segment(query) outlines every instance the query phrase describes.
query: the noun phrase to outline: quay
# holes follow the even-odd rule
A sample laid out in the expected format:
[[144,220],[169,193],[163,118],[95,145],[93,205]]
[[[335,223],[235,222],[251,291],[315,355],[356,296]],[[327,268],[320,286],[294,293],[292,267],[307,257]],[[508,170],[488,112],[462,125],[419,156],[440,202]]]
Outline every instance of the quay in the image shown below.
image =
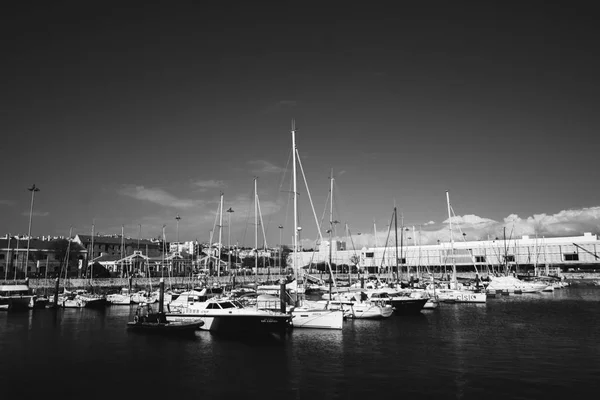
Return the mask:
[[[69,278],[66,282],[67,290],[86,289],[92,289],[97,292],[106,294],[118,292],[122,288],[127,288],[130,284],[130,278],[96,278],[92,280],[88,279],[75,279]],[[562,272],[566,282],[572,285],[600,285],[600,272]],[[196,277],[163,277],[166,288],[190,288],[199,286],[205,281]],[[257,275],[235,276],[235,287],[253,284],[256,280],[260,283],[268,280],[273,281],[286,278],[286,275],[278,274],[261,274]],[[38,295],[48,290],[51,294],[55,290],[56,279],[30,278],[27,283]],[[142,277],[131,277],[131,288],[136,290],[158,289],[161,277],[146,278]],[[232,285],[234,276],[212,276],[208,278],[208,283],[220,285]],[[335,274],[335,280],[340,284],[345,284],[359,282],[357,274]],[[475,273],[467,272],[457,272],[457,279],[475,279]],[[60,290],[65,287],[65,281],[61,279],[59,283]],[[10,282],[25,284],[26,280],[9,281]],[[328,275],[324,274],[322,278],[326,279]],[[483,274],[484,279],[487,274]]]

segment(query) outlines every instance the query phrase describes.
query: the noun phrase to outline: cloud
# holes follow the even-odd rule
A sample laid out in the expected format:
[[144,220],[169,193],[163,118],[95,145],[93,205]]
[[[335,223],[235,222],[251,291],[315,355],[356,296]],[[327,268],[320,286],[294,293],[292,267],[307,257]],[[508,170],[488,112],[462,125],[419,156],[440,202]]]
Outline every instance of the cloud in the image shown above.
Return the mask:
[[0,206],[14,206],[15,204],[15,202],[11,200],[0,200]]
[[180,199],[161,189],[157,188],[145,188],[144,186],[126,185],[117,191],[121,195],[131,197],[138,200],[146,201],[164,206],[182,209],[195,207],[203,204],[203,202],[199,200],[187,199],[184,198]]
[[255,160],[247,162],[254,167],[252,173],[280,173],[284,171],[284,169],[269,162],[265,160]]
[[[464,225],[474,227],[480,227],[487,226],[491,224],[497,223],[498,222],[491,219],[485,218],[470,214],[469,215],[459,216],[453,216],[451,220],[453,224]],[[448,219],[443,222],[448,224],[449,220]]]
[[430,221],[425,223],[424,225],[423,223],[423,226],[434,225],[435,223],[435,221],[431,220]]
[[[506,238],[513,238],[525,235],[543,237],[575,236],[588,232],[600,234],[600,206],[571,210],[563,210],[553,215],[537,214],[523,219],[516,214],[511,214],[499,221],[474,215],[454,216],[452,220],[453,226],[453,237],[455,241],[463,240],[463,234],[465,240],[485,240],[503,237],[506,228]],[[448,243],[450,236],[447,219],[439,229],[418,231],[413,239],[413,231],[405,232],[404,243],[412,244],[435,244],[439,241]],[[387,235],[387,230],[383,231],[378,231],[376,236],[371,233],[365,233],[353,236],[354,246],[357,250],[363,247],[385,246]],[[394,245],[394,232],[392,231],[388,240],[388,246]],[[433,220],[424,225],[433,225]],[[348,248],[351,249],[352,243],[347,243]],[[344,237],[338,240],[346,240]]]
[[193,185],[198,187],[201,191],[205,191],[211,189],[217,189],[224,188],[227,186],[226,185],[223,181],[219,180],[200,180],[202,181],[197,181],[193,182]]

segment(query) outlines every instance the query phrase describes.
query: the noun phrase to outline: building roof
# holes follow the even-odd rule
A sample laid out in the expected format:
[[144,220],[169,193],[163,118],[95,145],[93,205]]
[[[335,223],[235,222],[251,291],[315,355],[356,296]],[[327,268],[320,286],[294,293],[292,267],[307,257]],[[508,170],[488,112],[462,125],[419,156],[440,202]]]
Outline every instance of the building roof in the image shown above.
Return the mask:
[[[29,239],[29,247],[30,251],[54,251],[56,243],[60,240],[67,240],[65,239],[61,239],[45,240],[34,238]],[[11,251],[16,251],[18,245],[19,251],[27,249],[27,239],[19,239],[14,238],[6,239],[2,238],[4,239],[0,239],[0,248],[2,252],[6,251],[10,248]],[[73,242],[71,244],[71,252],[84,252],[86,251],[79,243]]]
[[[133,245],[137,246],[138,242],[139,242],[140,247],[145,248],[146,246],[151,247],[160,247],[162,242],[154,242],[148,239],[137,239],[125,237],[122,242],[126,245]],[[98,236],[94,235],[94,244],[105,244],[120,245],[123,239],[119,236]],[[91,243],[92,239],[92,235],[77,235],[75,239],[79,241],[85,246]]]

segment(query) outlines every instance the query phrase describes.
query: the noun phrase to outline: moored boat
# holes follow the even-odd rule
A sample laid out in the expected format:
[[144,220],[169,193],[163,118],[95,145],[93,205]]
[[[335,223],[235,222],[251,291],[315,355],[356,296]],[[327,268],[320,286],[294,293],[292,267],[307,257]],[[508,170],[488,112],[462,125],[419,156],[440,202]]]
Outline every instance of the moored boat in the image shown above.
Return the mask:
[[[153,312],[149,303],[142,303],[138,305],[133,321],[127,323],[127,328],[134,331],[164,334],[192,334],[202,326],[204,325],[204,321],[198,318],[189,319],[184,321],[168,321],[163,309],[164,305],[162,301],[158,304],[158,312]],[[160,287],[160,297],[164,297],[164,283],[161,278]]]
[[35,301],[36,296],[31,291],[27,284],[9,284],[5,283],[0,286],[0,310],[11,311],[22,310],[26,310],[30,308],[30,304]]
[[212,298],[202,302],[196,302],[191,304],[177,312],[168,312],[165,314],[168,321],[187,321],[195,319],[200,319],[205,323],[200,329],[223,334],[232,335],[246,335],[274,333],[284,333],[291,327],[292,316],[291,314],[274,311],[243,307],[238,301],[232,300],[225,300],[216,298]]

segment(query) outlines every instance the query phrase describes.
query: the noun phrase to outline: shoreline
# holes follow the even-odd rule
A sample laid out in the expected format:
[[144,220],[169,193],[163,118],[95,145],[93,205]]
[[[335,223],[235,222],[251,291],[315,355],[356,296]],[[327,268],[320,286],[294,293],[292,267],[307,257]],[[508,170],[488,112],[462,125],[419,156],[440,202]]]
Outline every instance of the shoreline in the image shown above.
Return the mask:
[[[116,293],[122,288],[128,288],[131,284],[131,289],[136,291],[143,290],[154,290],[159,287],[160,277],[151,278],[97,278],[92,280],[86,279],[67,279],[66,284],[67,290],[86,289],[104,293]],[[600,273],[580,273],[568,272],[563,274],[565,281],[572,285],[600,285]],[[191,288],[202,284],[203,280],[197,278],[183,277],[164,277],[165,287],[184,288]],[[39,295],[41,291],[54,293],[56,285],[56,279],[31,278],[27,285]],[[275,280],[287,277],[283,275],[275,274],[268,275],[264,274],[256,276],[252,275],[235,277],[235,286],[241,286],[247,284],[252,284],[257,280],[262,283],[268,279]],[[209,277],[209,282],[232,285],[233,281],[233,276],[223,276],[219,277]],[[347,283],[348,281],[358,282],[357,275],[340,274],[336,277],[336,281]],[[457,273],[457,278],[475,278],[475,273]],[[26,280],[5,280],[0,282],[26,284]],[[59,292],[65,288],[65,280],[59,280]],[[481,278],[485,278],[488,274],[482,274]]]

